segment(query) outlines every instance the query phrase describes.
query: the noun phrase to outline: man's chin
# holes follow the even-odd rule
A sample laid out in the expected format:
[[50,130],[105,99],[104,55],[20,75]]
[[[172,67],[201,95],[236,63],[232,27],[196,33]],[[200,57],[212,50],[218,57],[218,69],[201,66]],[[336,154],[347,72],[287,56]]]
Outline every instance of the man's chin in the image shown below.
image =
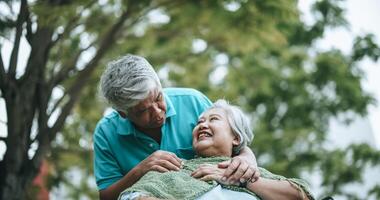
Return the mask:
[[165,119],[161,119],[163,120],[157,121],[152,125],[152,128],[159,128],[163,126],[165,122]]

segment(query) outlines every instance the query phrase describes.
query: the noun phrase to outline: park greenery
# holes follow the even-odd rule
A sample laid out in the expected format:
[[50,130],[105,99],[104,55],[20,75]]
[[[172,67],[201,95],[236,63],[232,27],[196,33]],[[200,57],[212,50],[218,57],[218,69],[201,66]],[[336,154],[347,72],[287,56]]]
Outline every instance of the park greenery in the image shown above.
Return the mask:
[[[255,0],[175,0],[32,0],[3,0],[1,4],[0,21],[0,79],[1,97],[6,103],[8,135],[0,138],[6,145],[7,150],[0,164],[0,199],[34,199],[39,190],[31,185],[45,159],[50,169],[47,181],[49,190],[53,191],[64,188],[66,199],[97,199],[98,195],[93,177],[92,154],[92,134],[97,122],[107,109],[107,104],[98,96],[98,83],[100,75],[108,62],[128,53],[142,55],[153,65],[160,77],[164,87],[192,87],[204,92],[212,101],[222,97],[242,107],[250,116],[255,134],[255,139],[251,146],[257,157],[259,165],[283,176],[308,178],[316,173],[322,176],[321,196],[342,196],[348,199],[359,199],[363,196],[380,198],[380,184],[360,196],[344,189],[346,185],[363,182],[363,169],[380,164],[380,153],[366,144],[353,144],[341,150],[325,145],[329,121],[333,116],[348,125],[355,116],[365,116],[369,105],[376,103],[371,95],[362,89],[361,81],[366,75],[357,65],[362,59],[377,61],[380,55],[380,49],[371,33],[356,36],[350,54],[344,54],[339,49],[319,50],[315,43],[322,38],[326,30],[350,26],[344,17],[344,1],[334,0],[318,0],[311,6],[314,20],[311,24],[303,22],[296,1]],[[30,47],[30,55],[19,56],[24,40]],[[5,59],[4,50],[6,43],[11,43],[9,59]],[[26,60],[25,66],[19,66],[23,56]]]

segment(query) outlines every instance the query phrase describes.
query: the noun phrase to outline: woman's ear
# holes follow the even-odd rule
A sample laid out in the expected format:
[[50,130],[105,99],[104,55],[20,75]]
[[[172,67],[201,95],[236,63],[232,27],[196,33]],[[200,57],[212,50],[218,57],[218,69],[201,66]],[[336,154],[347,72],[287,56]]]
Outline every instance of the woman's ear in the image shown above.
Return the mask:
[[117,111],[122,118],[126,118],[127,117],[126,113],[121,111]]
[[240,143],[240,138],[237,136],[235,136],[232,142],[233,146],[238,146]]

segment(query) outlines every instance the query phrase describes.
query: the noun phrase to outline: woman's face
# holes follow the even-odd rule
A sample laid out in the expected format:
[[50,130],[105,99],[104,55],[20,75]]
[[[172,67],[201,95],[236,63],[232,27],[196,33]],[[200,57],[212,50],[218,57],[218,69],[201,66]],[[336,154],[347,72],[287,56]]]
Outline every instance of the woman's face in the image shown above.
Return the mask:
[[223,109],[219,108],[214,108],[205,112],[199,117],[197,126],[193,130],[193,148],[197,155],[204,157],[217,156],[225,156],[232,157],[232,147],[239,144],[239,139],[232,132],[232,130],[228,122],[226,113]]

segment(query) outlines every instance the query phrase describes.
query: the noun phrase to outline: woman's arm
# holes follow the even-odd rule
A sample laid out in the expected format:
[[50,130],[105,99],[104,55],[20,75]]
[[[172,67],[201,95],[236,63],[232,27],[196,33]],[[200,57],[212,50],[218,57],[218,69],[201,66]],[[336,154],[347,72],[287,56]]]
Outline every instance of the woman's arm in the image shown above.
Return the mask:
[[255,182],[248,182],[247,185],[247,189],[248,189],[256,194],[261,198],[265,200],[274,200],[278,199],[287,200],[295,200],[293,199],[302,200],[309,200],[308,196],[305,193],[301,187],[292,182],[285,180],[276,180],[264,178],[260,178]]
[[[309,199],[301,187],[294,183],[285,179],[286,180],[278,180],[263,178],[261,177],[254,182],[248,181],[247,184],[247,189],[258,195],[261,198],[265,200],[279,199],[284,200],[295,200],[293,199],[302,200],[309,200]],[[226,169],[219,168],[215,165],[207,164],[202,165],[195,171],[190,175],[194,177],[204,181],[214,180],[222,184],[229,185],[239,185],[239,183],[230,183],[222,179],[224,173]]]

